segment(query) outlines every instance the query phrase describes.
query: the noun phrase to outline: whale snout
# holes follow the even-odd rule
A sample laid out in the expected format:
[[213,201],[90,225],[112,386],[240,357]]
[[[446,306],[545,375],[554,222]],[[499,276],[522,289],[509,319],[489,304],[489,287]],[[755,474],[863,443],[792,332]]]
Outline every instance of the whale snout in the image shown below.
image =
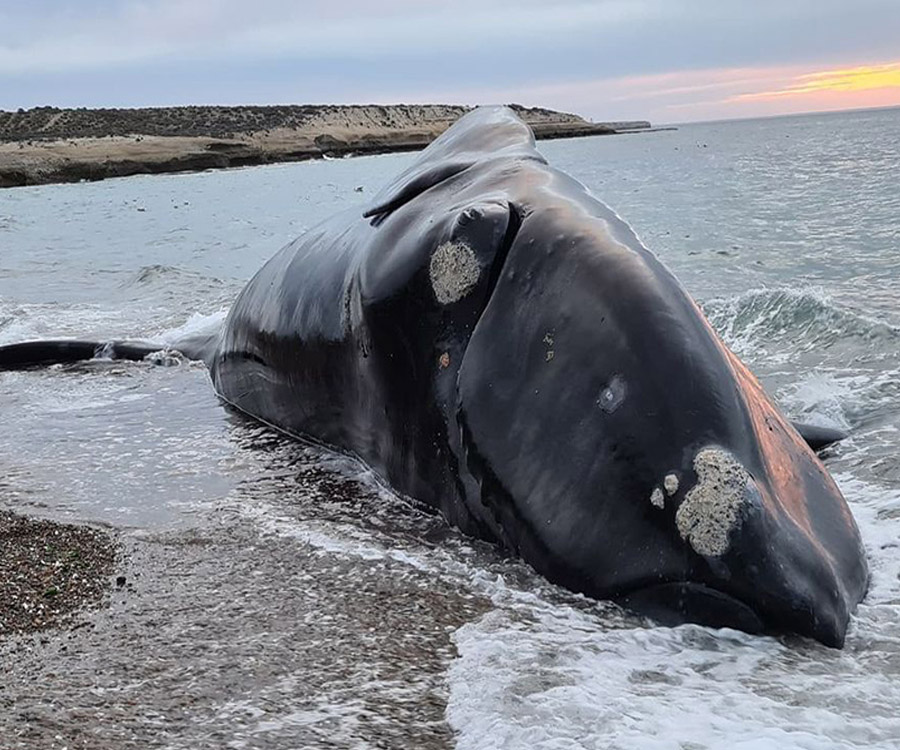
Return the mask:
[[[767,611],[762,611],[758,602],[744,601],[727,592],[707,584],[686,581],[661,584],[640,589],[620,598],[619,602],[628,608],[647,616],[662,625],[673,626],[689,622],[716,628],[731,628],[753,634],[769,632],[792,632],[814,639],[829,647],[840,648],[844,645],[849,618],[846,602],[836,597],[832,600],[818,598],[804,597],[801,591],[764,592],[756,592],[767,599]],[[773,611],[770,606],[782,598],[780,594],[786,594],[786,600],[781,606],[787,605],[792,616],[785,618],[785,611]]]
[[[760,618],[765,630],[796,633],[815,639],[828,646],[839,648],[843,646],[852,611],[865,592],[868,578],[864,555],[854,527],[841,537],[839,528],[831,538],[839,541],[830,548],[820,538],[764,502],[748,516],[733,538],[731,548],[717,565],[710,566],[715,575],[713,585],[724,590],[752,608]],[[819,495],[806,498],[809,503],[827,504],[832,498]]]
[[[797,518],[797,507],[826,509],[843,501],[833,483],[806,481],[791,486],[804,488],[805,498],[778,496],[780,486],[758,471],[759,479],[732,453],[718,446],[707,446],[696,453],[689,472],[693,477],[680,498],[672,498],[674,528],[692,562],[683,572],[684,579],[649,584],[619,598],[622,604],[667,625],[688,621],[715,627],[731,627],[749,632],[788,631],[807,636],[833,647],[843,646],[851,612],[865,589],[867,575],[855,526],[840,514],[824,514],[831,528],[804,524],[808,517]],[[662,489],[654,488],[654,498],[664,497]]]

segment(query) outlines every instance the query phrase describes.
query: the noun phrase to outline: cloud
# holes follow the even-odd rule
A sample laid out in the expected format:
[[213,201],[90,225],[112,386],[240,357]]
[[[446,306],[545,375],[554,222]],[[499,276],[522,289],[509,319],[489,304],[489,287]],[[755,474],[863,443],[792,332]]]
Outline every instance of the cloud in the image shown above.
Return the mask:
[[[849,71],[894,71],[900,63],[884,63],[837,71],[811,71],[809,66],[768,66],[674,71],[658,74],[567,81],[530,85],[437,90],[438,99],[476,104],[511,102],[569,110],[597,120],[648,119],[657,124],[841,109],[900,105],[900,87],[867,88],[862,82],[863,75]],[[387,93],[388,101],[427,101],[433,99],[434,90],[395,90]],[[870,84],[892,78],[867,77]]]
[[374,3],[355,2],[329,3],[303,3],[269,0],[248,3],[241,0],[154,0],[150,2],[128,2],[73,11],[70,6],[47,15],[42,25],[34,25],[32,16],[0,17],[0,75],[69,71],[140,62],[243,59],[256,60],[278,58],[305,60],[344,58],[357,59],[446,55],[447,64],[453,66],[453,55],[491,47],[511,38],[524,45],[547,38],[562,40],[573,34],[582,36],[587,29],[612,29],[665,13],[664,0],[604,0],[600,2],[548,2],[503,0],[486,3],[469,0],[431,5],[403,0]]
[[470,57],[491,77],[522,75],[533,77],[581,72],[584,78],[681,70],[829,59],[835,61],[886,56],[889,48],[895,51],[900,5],[896,0],[857,0],[853,5],[837,0],[794,0],[790,2],[726,0],[462,0],[451,2],[400,0],[322,2],[318,0],[81,0],[77,3],[46,0],[0,4],[0,77],[99,70],[114,65],[147,65],[209,61],[250,63],[269,60],[321,63],[337,60],[443,62],[450,71]]
[[792,108],[799,93],[766,96],[791,87],[818,85],[797,77],[825,70],[845,70],[896,58],[896,29],[900,27],[900,3],[895,0],[757,0],[472,0],[445,2],[422,0],[306,0],[78,0],[31,0],[20,3],[0,3],[0,108],[54,104],[62,106],[142,106],[199,103],[239,103],[449,101],[513,101],[559,107],[602,119],[635,118],[671,121]]

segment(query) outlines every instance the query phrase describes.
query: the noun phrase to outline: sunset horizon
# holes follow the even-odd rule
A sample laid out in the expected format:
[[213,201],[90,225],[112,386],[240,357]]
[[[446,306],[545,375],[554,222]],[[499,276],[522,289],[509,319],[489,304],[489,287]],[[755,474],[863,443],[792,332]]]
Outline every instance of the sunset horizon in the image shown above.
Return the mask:
[[602,2],[502,0],[488,7],[474,0],[461,0],[451,6],[392,0],[377,5],[351,0],[337,7],[321,2],[210,0],[189,4],[168,0],[91,0],[76,9],[62,2],[48,1],[0,9],[0,109],[8,111],[45,105],[72,108],[279,104],[416,103],[483,104],[513,102],[574,112],[598,121],[646,119],[658,124],[772,116],[900,105],[900,66],[893,29],[900,28],[900,5],[882,0],[863,0],[851,8],[842,3],[746,5],[728,1],[711,7],[697,0],[606,0]]

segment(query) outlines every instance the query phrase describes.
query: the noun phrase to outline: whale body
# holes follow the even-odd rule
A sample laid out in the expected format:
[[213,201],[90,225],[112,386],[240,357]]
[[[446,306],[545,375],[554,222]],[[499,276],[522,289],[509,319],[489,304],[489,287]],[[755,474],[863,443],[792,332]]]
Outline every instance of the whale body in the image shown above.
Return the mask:
[[[665,623],[694,622],[747,630],[796,632],[841,647],[851,614],[865,593],[869,574],[857,525],[837,486],[810,446],[774,405],[750,371],[723,343],[683,287],[616,214],[538,154],[530,129],[507,108],[478,108],[440,136],[363,211],[351,209],[323,222],[277,253],[244,287],[215,337],[175,344],[188,355],[206,360],[216,393],[236,408],[289,434],[312,439],[360,457],[398,491],[439,509],[449,523],[518,554],[553,582],[597,598],[611,598]],[[30,342],[0,348],[0,369],[103,356],[138,359],[160,345],[123,342]],[[840,436],[809,427],[810,444],[822,445]]]

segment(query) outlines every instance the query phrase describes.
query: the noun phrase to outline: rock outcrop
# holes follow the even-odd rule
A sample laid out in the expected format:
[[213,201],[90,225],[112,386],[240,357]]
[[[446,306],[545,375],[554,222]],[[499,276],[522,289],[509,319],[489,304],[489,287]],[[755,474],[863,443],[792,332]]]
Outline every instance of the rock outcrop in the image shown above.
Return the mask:
[[[353,154],[365,154],[421,149],[472,108],[456,105],[293,105],[224,107],[212,106],[130,109],[62,109],[46,107],[0,113],[0,187],[99,179],[143,173],[157,173],[212,169]],[[648,122],[594,123],[570,113],[511,105],[533,129],[537,138],[556,138],[606,134],[650,128]]]

